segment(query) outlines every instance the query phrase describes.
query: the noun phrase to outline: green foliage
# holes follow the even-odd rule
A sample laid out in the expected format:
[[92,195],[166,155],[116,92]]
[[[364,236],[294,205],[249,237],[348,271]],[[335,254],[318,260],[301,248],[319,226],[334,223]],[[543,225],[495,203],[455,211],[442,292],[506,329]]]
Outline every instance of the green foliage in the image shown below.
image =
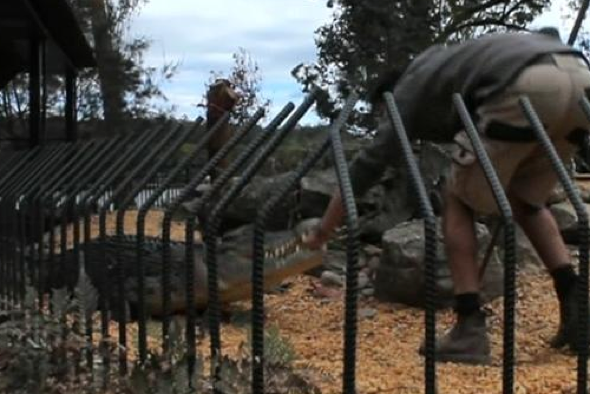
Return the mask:
[[227,76],[221,71],[211,71],[209,80],[205,85],[205,92],[202,102],[199,106],[206,106],[206,92],[210,85],[218,78],[224,78],[229,80],[232,84],[236,92],[241,98],[234,108],[232,115],[231,122],[238,125],[250,118],[258,108],[268,109],[271,103],[269,99],[264,98],[261,93],[261,88],[262,78],[260,68],[249,52],[244,48],[240,47],[232,56],[234,63]]
[[[96,362],[92,369],[84,363],[86,351],[93,355],[99,353],[82,331],[83,324],[96,310],[98,297],[96,291],[83,270],[74,292],[70,294],[65,288],[52,291],[49,307],[39,309],[36,298],[36,290],[31,287],[27,288],[25,299],[21,307],[0,312],[0,392],[8,392],[16,394],[49,394],[71,392],[79,394],[179,394],[210,391],[212,382],[204,367],[204,358],[197,351],[196,360],[189,377],[188,348],[181,325],[176,319],[171,322],[169,350],[162,354],[151,351],[143,364],[136,362],[129,376],[120,376],[115,368],[103,376],[98,372],[104,367]],[[265,333],[265,378],[266,392],[279,394],[298,393],[320,393],[303,372],[295,367],[296,354],[292,345],[280,335],[279,329],[273,325]],[[242,343],[237,358],[225,356],[211,364],[219,369],[219,379],[214,383],[227,394],[250,392],[252,365],[249,351],[251,345]],[[114,360],[117,355],[113,352],[110,356]]]
[[[309,64],[300,63],[291,71],[294,78],[307,90],[313,86],[329,87],[334,91],[316,107],[321,118],[334,119],[345,98],[352,89],[357,89],[361,94],[365,94],[370,83],[385,71],[394,68],[403,69],[413,57],[432,44],[455,41],[493,31],[512,30],[522,30],[550,4],[550,0],[513,0],[509,1],[489,0],[410,0],[392,2],[388,0],[329,0],[328,7],[334,7],[333,20],[316,31],[317,61]],[[353,115],[354,123],[366,128],[372,125],[367,108],[359,108]]]
[[[265,392],[280,394],[300,393],[304,394],[319,394],[320,390],[310,382],[303,370],[296,371],[294,363],[296,359],[296,353],[292,344],[280,335],[280,329],[276,326],[270,326],[264,333],[265,340],[264,347],[264,364]],[[224,355],[217,364],[220,371],[219,381],[215,385],[225,394],[238,394],[250,391],[252,374],[251,335],[249,335],[250,340],[241,346],[240,357],[236,360]]]
[[3,372],[0,378],[0,392],[23,393],[53,393],[67,386],[80,377],[80,373],[74,375],[75,361],[80,359],[81,351],[84,347],[85,339],[72,322],[68,322],[67,317],[74,308],[75,304],[71,299],[66,290],[57,290],[53,292],[50,304],[50,311],[40,311],[35,304],[35,289],[28,287],[23,309],[10,310],[5,313],[8,320],[0,325],[0,368]]
[[[95,68],[80,70],[77,83],[77,113],[79,120],[88,120],[104,118],[105,108],[109,103],[103,92],[103,84],[108,84],[120,94],[122,102],[121,114],[130,117],[152,117],[169,114],[173,108],[167,105],[167,99],[161,88],[162,84],[172,79],[176,72],[178,64],[173,62],[164,62],[159,68],[146,65],[144,55],[149,48],[151,42],[147,37],[131,35],[129,27],[132,18],[139,13],[146,0],[86,0],[76,1],[69,2],[80,24],[84,34],[93,48],[97,58],[109,57],[108,70],[101,70],[102,64]],[[28,77],[23,74],[18,76],[0,91],[0,117],[13,122],[20,121],[14,125],[8,125],[9,133],[23,122],[28,111]],[[48,79],[47,117],[63,116],[65,112],[65,78],[61,75],[50,75]],[[104,28],[107,44],[106,48],[97,44],[96,40],[99,29],[95,22],[100,11],[103,15]],[[110,49],[108,54],[104,53],[106,49]]]
[[189,379],[187,348],[181,328],[177,321],[173,320],[171,325],[170,336],[170,347],[169,351],[161,355],[150,352],[147,361],[144,365],[137,363],[132,372],[129,382],[127,382],[128,389],[131,394],[182,394],[190,392],[190,387],[199,387],[203,388],[206,383],[204,376],[204,369],[202,357],[197,357],[193,372]]

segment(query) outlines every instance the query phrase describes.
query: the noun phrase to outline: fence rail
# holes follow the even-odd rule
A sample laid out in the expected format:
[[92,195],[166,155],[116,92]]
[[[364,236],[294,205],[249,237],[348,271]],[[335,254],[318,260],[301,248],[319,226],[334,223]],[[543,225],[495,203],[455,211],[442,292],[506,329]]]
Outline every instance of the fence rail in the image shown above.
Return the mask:
[[[131,268],[137,279],[138,362],[146,364],[148,357],[147,334],[148,310],[146,272],[149,262],[157,261],[161,279],[161,292],[162,344],[165,355],[171,348],[171,318],[174,304],[186,303],[184,337],[187,346],[187,373],[192,377],[196,364],[195,299],[198,291],[207,298],[209,336],[212,359],[221,358],[222,345],[218,254],[221,218],[226,210],[315,103],[320,90],[312,90],[298,107],[290,102],[241,150],[229,167],[222,171],[196,203],[186,204],[212,171],[255,127],[265,114],[262,108],[241,125],[224,147],[183,183],[178,180],[203,152],[209,139],[229,120],[229,113],[203,133],[192,150],[172,167],[167,165],[192,134],[203,127],[203,119],[198,118],[192,128],[162,123],[148,129],[138,128],[124,137],[73,143],[59,143],[10,154],[0,168],[0,295],[3,309],[10,310],[22,308],[28,284],[36,287],[38,308],[43,308],[51,287],[76,285],[82,267],[98,279],[102,365],[106,371],[113,368],[106,344],[110,339],[109,322],[117,320],[118,370],[127,375],[129,366],[127,329],[130,313],[126,280]],[[342,389],[345,394],[357,393],[356,362],[359,237],[358,213],[340,136],[358,99],[353,92],[331,126],[327,138],[295,168],[293,173],[260,208],[254,224],[250,274],[252,306],[252,393],[264,393],[264,339],[265,238],[268,222],[289,193],[325,154],[331,152],[346,213],[347,253]],[[436,217],[393,95],[385,92],[386,110],[423,217],[425,258],[425,338],[424,393],[437,393],[435,258],[437,253],[437,226]],[[510,204],[461,96],[456,94],[453,102],[491,189],[502,219],[504,239],[504,279],[503,394],[513,393],[515,384],[516,259],[515,226]],[[523,110],[576,211],[579,229],[578,234],[580,261],[577,394],[587,394],[589,222],[581,198],[528,99],[523,97],[520,102]],[[153,242],[146,234],[146,217],[154,207],[162,210],[160,245],[154,249],[155,259],[145,251]],[[121,245],[127,241],[125,214],[132,206],[138,210],[131,263],[126,266]],[[182,209],[189,210],[184,219],[184,242],[171,241],[172,217]],[[181,298],[175,293],[179,278],[172,273],[173,259],[179,259],[177,244],[182,244]],[[83,324],[89,350],[97,327],[91,315],[86,315]],[[197,247],[202,247],[206,278],[198,282],[195,263]],[[198,223],[203,231],[203,245],[195,245],[195,230]],[[584,98],[579,104],[590,121],[590,102]],[[221,392],[216,384],[220,372],[218,364],[211,377],[215,392]],[[108,213],[115,215],[115,229],[106,228]],[[91,367],[96,361],[90,350],[85,361]],[[98,234],[92,234],[92,221],[98,220]],[[115,247],[114,260],[106,257]]]

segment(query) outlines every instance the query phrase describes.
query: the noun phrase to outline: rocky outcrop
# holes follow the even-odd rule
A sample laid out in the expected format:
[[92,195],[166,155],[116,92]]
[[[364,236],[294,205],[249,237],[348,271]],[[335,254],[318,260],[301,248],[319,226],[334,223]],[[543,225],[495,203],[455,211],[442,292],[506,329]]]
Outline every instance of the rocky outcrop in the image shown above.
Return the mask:
[[[288,172],[270,177],[257,176],[253,178],[232,203],[224,213],[224,220],[237,225],[243,225],[254,222],[260,209],[294,173]],[[285,199],[284,198],[274,212],[268,223],[267,229],[271,231],[285,230],[291,227],[297,217],[303,217],[299,215],[300,209],[297,199],[296,191],[292,191]],[[227,187],[228,189],[241,179],[236,176]],[[321,212],[316,215],[304,215],[305,218],[317,217],[321,216]]]
[[[425,303],[424,292],[425,255],[423,221],[418,219],[397,226],[385,233],[382,240],[383,250],[378,268],[375,273],[375,297],[380,301],[396,302],[417,307],[423,307]],[[453,299],[453,285],[442,239],[442,234],[439,221],[436,264],[436,286],[438,307],[448,307],[452,305]],[[482,294],[484,301],[489,301],[501,295],[503,291],[502,279],[503,275],[502,266],[496,252],[493,253],[484,276]],[[488,230],[483,224],[477,224],[477,239],[480,246],[479,258],[480,262],[491,238]]]

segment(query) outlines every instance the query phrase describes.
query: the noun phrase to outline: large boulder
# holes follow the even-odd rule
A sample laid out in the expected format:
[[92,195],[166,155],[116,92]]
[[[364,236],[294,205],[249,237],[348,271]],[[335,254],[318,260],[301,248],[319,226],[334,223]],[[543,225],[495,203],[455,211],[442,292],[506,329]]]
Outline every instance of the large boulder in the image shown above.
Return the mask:
[[[255,176],[242,191],[238,197],[233,201],[225,212],[223,217],[224,221],[231,227],[253,223],[256,219],[257,214],[261,208],[293,174],[293,172],[288,172],[274,176]],[[298,208],[296,198],[296,189],[285,198],[281,202],[274,212],[269,221],[267,229],[270,231],[276,231],[288,229],[296,218]],[[238,177],[234,177],[226,188],[227,191],[233,185],[241,179]]]
[[[423,221],[419,219],[400,224],[384,233],[382,241],[383,252],[375,276],[375,297],[382,301],[395,302],[417,307],[424,307],[425,303],[424,291],[425,251]],[[453,306],[453,285],[444,248],[440,220],[437,221],[438,231],[437,253],[435,262],[437,301],[437,307],[444,308]],[[482,294],[485,303],[503,294],[503,272],[502,265],[495,249],[484,274]],[[481,262],[491,238],[486,226],[478,223],[476,227],[477,231],[477,239],[480,246],[479,259]]]
[[[561,233],[564,238],[565,242],[574,245],[578,245],[578,222],[576,213],[574,208],[570,202],[565,201],[550,206],[550,210],[554,217]],[[587,212],[590,213],[590,208],[588,204],[584,204]]]
[[454,145],[450,144],[436,144],[428,142],[423,142],[419,149],[418,161],[420,172],[431,201],[434,210],[437,215],[442,211],[442,188],[445,182],[449,177],[452,160],[451,153]]
[[[398,171],[388,168],[380,182],[367,191],[364,196],[358,196],[356,201],[361,221],[360,236],[363,241],[378,243],[384,231],[413,217],[414,209],[409,201],[408,186],[405,171]],[[303,218],[322,216],[334,191],[338,188],[338,183],[334,168],[325,170],[315,171],[302,178],[300,185],[300,213]]]
[[338,187],[338,182],[336,174],[333,168],[317,171],[311,172],[302,178],[300,182],[300,188],[299,205],[301,216],[305,218],[310,217],[321,217],[328,204],[333,193]]
[[[530,241],[520,226],[515,223],[515,235],[518,270],[528,273],[538,273],[544,269],[543,263]],[[501,259],[504,259],[505,252],[504,243],[505,237],[503,227],[501,227],[496,238],[496,245],[497,251]],[[497,217],[493,218],[490,217],[482,219],[482,223],[486,225],[491,234],[498,230],[495,228],[501,223]]]

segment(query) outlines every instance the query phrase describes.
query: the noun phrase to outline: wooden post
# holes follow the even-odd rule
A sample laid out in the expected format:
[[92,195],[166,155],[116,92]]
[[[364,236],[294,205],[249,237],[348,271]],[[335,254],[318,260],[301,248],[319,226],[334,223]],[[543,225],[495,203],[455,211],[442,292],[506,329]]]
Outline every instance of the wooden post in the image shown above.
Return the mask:
[[29,75],[29,145],[32,148],[40,144],[41,96],[41,50],[40,39],[34,35],[30,40]]
[[77,99],[76,94],[76,78],[77,78],[75,70],[70,67],[68,67],[66,71],[66,94],[65,115],[66,129],[65,133],[66,141],[77,141],[77,128],[76,115],[77,111],[76,104]]

